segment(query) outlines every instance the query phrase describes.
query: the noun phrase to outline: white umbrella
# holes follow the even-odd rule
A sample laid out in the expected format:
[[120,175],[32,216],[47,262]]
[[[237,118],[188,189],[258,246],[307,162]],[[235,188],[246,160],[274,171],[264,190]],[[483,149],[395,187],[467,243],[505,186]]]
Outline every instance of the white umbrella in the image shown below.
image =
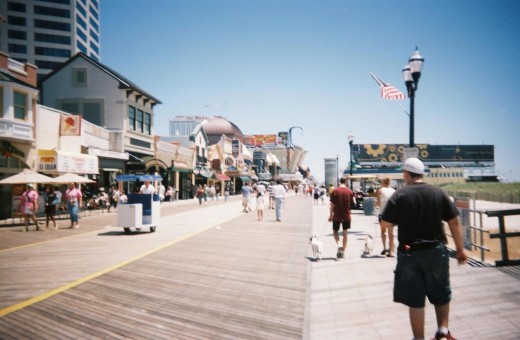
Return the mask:
[[72,173],[66,173],[64,174],[59,176],[52,179],[53,184],[54,183],[93,183],[96,182],[85,177]]
[[4,179],[0,180],[0,184],[18,184],[39,183],[54,183],[54,179],[50,177],[40,174],[29,169],[24,169],[21,173],[8,177]]

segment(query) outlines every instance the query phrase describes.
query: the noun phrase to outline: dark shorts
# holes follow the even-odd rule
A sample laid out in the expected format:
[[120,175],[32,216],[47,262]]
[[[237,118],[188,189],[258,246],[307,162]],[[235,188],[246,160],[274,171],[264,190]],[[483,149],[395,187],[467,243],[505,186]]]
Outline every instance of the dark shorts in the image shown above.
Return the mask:
[[433,305],[443,305],[451,301],[451,289],[449,275],[449,254],[445,247],[440,244],[433,248],[417,250],[408,252],[398,251],[397,256],[397,266],[395,271],[394,284],[394,302],[398,302],[414,308],[421,308],[425,306],[425,296]]
[[341,224],[343,229],[343,230],[347,230],[351,228],[351,222],[343,221],[334,221],[333,220],[332,225],[334,231],[339,231],[339,228]]
[[45,214],[48,215],[54,215],[56,211],[56,206],[51,204],[49,204],[45,206]]

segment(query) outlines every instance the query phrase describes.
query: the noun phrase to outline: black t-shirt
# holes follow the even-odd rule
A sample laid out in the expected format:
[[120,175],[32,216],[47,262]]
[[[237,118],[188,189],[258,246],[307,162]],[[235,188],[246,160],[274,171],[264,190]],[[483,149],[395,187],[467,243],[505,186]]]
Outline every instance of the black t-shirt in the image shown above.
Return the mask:
[[398,240],[400,244],[410,244],[417,240],[436,240],[445,243],[447,242],[443,227],[442,221],[448,221],[460,214],[454,204],[443,190],[437,187],[424,183],[411,183],[395,192],[386,205],[381,218],[385,221],[398,225]]

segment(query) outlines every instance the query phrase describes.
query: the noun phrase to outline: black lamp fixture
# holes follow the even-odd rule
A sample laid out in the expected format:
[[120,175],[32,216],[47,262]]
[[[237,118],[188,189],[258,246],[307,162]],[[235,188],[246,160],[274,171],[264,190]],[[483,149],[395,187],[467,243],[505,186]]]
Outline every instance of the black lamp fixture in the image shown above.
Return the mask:
[[409,146],[410,148],[415,147],[414,138],[414,106],[415,92],[418,88],[418,84],[421,74],[424,59],[421,55],[416,46],[416,50],[414,53],[409,59],[408,64],[402,69],[403,76],[410,100],[410,135]]
[[350,182],[350,187],[352,191],[353,189],[353,181],[352,177],[353,173],[353,144],[355,136],[351,131],[348,136],[349,145],[350,149],[350,177],[351,175]]
[[336,183],[336,186],[339,186],[339,154],[336,154],[336,181],[337,179]]

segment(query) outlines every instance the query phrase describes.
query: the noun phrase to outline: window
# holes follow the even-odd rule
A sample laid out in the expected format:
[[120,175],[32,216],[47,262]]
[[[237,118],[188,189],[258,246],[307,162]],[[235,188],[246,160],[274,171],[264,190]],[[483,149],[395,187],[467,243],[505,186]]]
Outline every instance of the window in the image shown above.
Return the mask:
[[24,4],[9,2],[8,3],[8,9],[9,11],[24,12],[25,14],[26,10],[26,5]]
[[26,32],[22,31],[10,30],[8,30],[8,38],[13,39],[27,40],[27,36]]
[[78,27],[76,29],[76,34],[81,38],[82,38],[83,41],[87,41],[87,37],[85,33]]
[[88,85],[87,69],[85,68],[74,68],[72,73],[73,77],[72,84],[73,87],[87,87]]
[[91,28],[89,32],[91,37],[95,42],[99,43],[99,38],[98,34],[93,30]]
[[68,36],[63,36],[51,34],[35,33],[34,36],[35,41],[42,42],[46,42],[59,44],[70,45],[71,41],[70,37]]
[[24,120],[26,119],[27,109],[27,95],[16,91],[14,91],[14,118]]
[[82,52],[85,54],[87,54],[87,49],[84,44],[82,44],[78,39],[77,44],[77,48]]
[[86,22],[78,15],[76,15],[76,20],[81,27],[86,30],[87,28]]
[[78,11],[79,12],[85,17],[87,16],[86,10],[83,5],[79,2],[76,3],[76,8]]
[[14,44],[9,44],[8,47],[8,51],[12,53],[27,53],[27,47],[26,45]]
[[96,22],[96,21],[91,18],[89,18],[89,23],[90,23],[92,27],[94,27],[96,31],[99,31],[99,26]]
[[40,69],[47,69],[52,70],[56,69],[64,63],[60,62],[57,62],[42,60],[35,60],[35,62],[36,66]]
[[79,103],[71,102],[62,102],[61,105],[61,110],[67,112],[71,114],[79,114]]
[[52,48],[48,47],[41,47],[35,46],[34,50],[36,55],[52,56],[57,57],[63,57],[67,58],[70,57],[70,51],[65,49]]
[[52,21],[36,19],[34,21],[34,27],[36,28],[40,28],[58,30],[70,32],[71,30],[71,25],[68,23]]
[[51,16],[57,17],[68,18],[70,17],[70,11],[65,9],[53,8],[41,6],[34,6],[34,13],[37,14]]
[[84,103],[83,106],[83,119],[99,126],[103,126],[104,121],[103,123],[101,108],[101,104],[99,103]]
[[143,111],[141,110],[137,110],[136,125],[136,131],[141,132],[143,132]]
[[90,45],[91,49],[95,51],[97,53],[99,53],[99,49],[93,41],[90,41]]
[[26,19],[22,17],[8,16],[8,23],[9,25],[26,26]]
[[147,113],[145,113],[144,118],[144,133],[148,135],[151,135],[151,114]]
[[135,107],[129,106],[128,114],[128,118],[129,130],[135,130],[136,126],[135,119],[136,121],[136,111]]

